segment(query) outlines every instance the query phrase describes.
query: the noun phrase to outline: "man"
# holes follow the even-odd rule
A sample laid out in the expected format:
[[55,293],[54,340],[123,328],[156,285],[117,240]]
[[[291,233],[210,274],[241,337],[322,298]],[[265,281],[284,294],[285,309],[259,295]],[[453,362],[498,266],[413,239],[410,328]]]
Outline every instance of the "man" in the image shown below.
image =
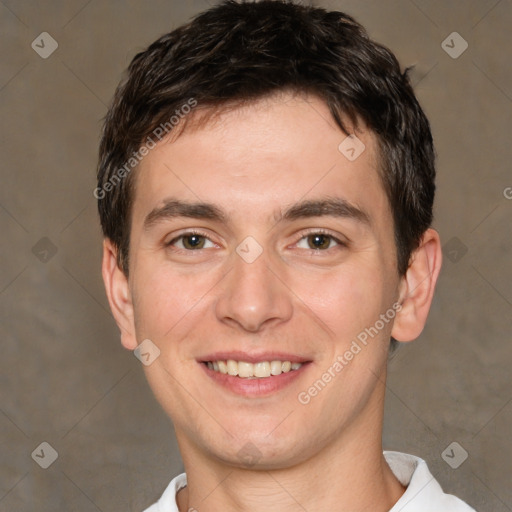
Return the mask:
[[188,24],[164,36],[134,58],[107,114],[100,150],[97,196],[104,235],[103,278],[124,347],[137,352],[157,399],[173,421],[186,473],[174,479],[152,511],[316,511],[429,512],[473,510],[458,499],[443,492],[421,459],[405,454],[382,451],[382,425],[389,340],[407,342],[419,336],[425,323],[442,261],[438,232],[430,228],[435,185],[434,151],[428,122],[393,54],[368,38],[363,28],[347,15],[278,1],[239,4],[229,0],[203,13]]

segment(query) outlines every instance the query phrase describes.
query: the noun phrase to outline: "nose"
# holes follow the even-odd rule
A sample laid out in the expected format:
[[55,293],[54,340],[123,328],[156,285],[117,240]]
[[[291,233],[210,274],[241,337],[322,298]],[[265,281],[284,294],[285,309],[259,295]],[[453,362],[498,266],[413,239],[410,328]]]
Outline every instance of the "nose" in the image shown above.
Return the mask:
[[255,261],[249,263],[237,254],[233,255],[234,262],[232,269],[220,283],[221,287],[220,294],[216,304],[216,313],[218,320],[249,332],[257,332],[271,325],[277,325],[290,319],[292,315],[292,293],[278,274],[277,266],[270,268],[268,259],[264,251]]

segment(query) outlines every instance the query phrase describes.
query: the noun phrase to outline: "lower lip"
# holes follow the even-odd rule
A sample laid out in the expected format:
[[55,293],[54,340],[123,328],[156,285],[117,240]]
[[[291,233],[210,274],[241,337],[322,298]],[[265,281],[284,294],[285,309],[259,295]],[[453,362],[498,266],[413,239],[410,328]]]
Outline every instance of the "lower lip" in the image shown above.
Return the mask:
[[259,397],[269,395],[279,391],[289,385],[300,376],[309,364],[309,362],[303,364],[299,369],[290,371],[279,375],[261,378],[242,378],[221,373],[210,369],[203,363],[199,363],[208,376],[218,384],[239,395],[250,397]]

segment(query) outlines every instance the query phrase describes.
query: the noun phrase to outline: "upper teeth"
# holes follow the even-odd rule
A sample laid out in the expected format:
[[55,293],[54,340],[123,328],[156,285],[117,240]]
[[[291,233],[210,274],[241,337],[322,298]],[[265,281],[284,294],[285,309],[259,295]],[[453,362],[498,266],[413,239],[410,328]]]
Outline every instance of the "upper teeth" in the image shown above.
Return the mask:
[[272,375],[278,375],[299,369],[303,363],[293,363],[289,361],[283,361],[277,360],[252,363],[243,361],[227,360],[217,361],[207,362],[208,368],[221,373],[244,378],[249,378],[253,377],[260,378],[269,377]]

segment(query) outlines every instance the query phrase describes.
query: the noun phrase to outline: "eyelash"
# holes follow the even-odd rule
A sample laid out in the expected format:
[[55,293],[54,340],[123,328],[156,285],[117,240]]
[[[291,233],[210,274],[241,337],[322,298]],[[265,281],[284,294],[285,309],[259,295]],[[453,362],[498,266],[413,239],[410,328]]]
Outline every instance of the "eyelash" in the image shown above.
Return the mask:
[[[347,243],[342,241],[327,230],[319,229],[305,232],[300,234],[300,238],[292,245],[297,245],[301,241],[309,236],[316,235],[323,235],[328,237],[337,244],[335,247],[347,247]],[[204,238],[216,245],[207,234],[198,230],[189,230],[175,237],[164,245],[167,247],[171,247],[180,240],[189,236],[199,236]],[[334,248],[332,247],[324,250],[316,249],[306,249],[315,253],[326,252]],[[175,248],[176,251],[189,252],[199,252],[201,249],[194,250],[188,249]]]
[[[332,241],[336,242],[337,246],[342,247],[347,247],[348,243],[344,242],[328,231],[323,229],[318,229],[314,230],[301,233],[298,241],[294,245],[298,244],[301,241],[309,236],[316,235],[323,235],[329,237]],[[325,250],[313,249],[308,249],[315,253],[325,252],[329,251],[335,247],[331,247]]]
[[[199,236],[204,238],[214,243],[209,236],[205,233],[200,231],[201,230],[196,230],[192,229],[185,232],[175,237],[171,240],[165,244],[167,248],[168,247],[172,246],[174,244],[178,241],[190,236]],[[187,249],[176,249],[179,250],[189,252],[194,252],[194,251]]]

